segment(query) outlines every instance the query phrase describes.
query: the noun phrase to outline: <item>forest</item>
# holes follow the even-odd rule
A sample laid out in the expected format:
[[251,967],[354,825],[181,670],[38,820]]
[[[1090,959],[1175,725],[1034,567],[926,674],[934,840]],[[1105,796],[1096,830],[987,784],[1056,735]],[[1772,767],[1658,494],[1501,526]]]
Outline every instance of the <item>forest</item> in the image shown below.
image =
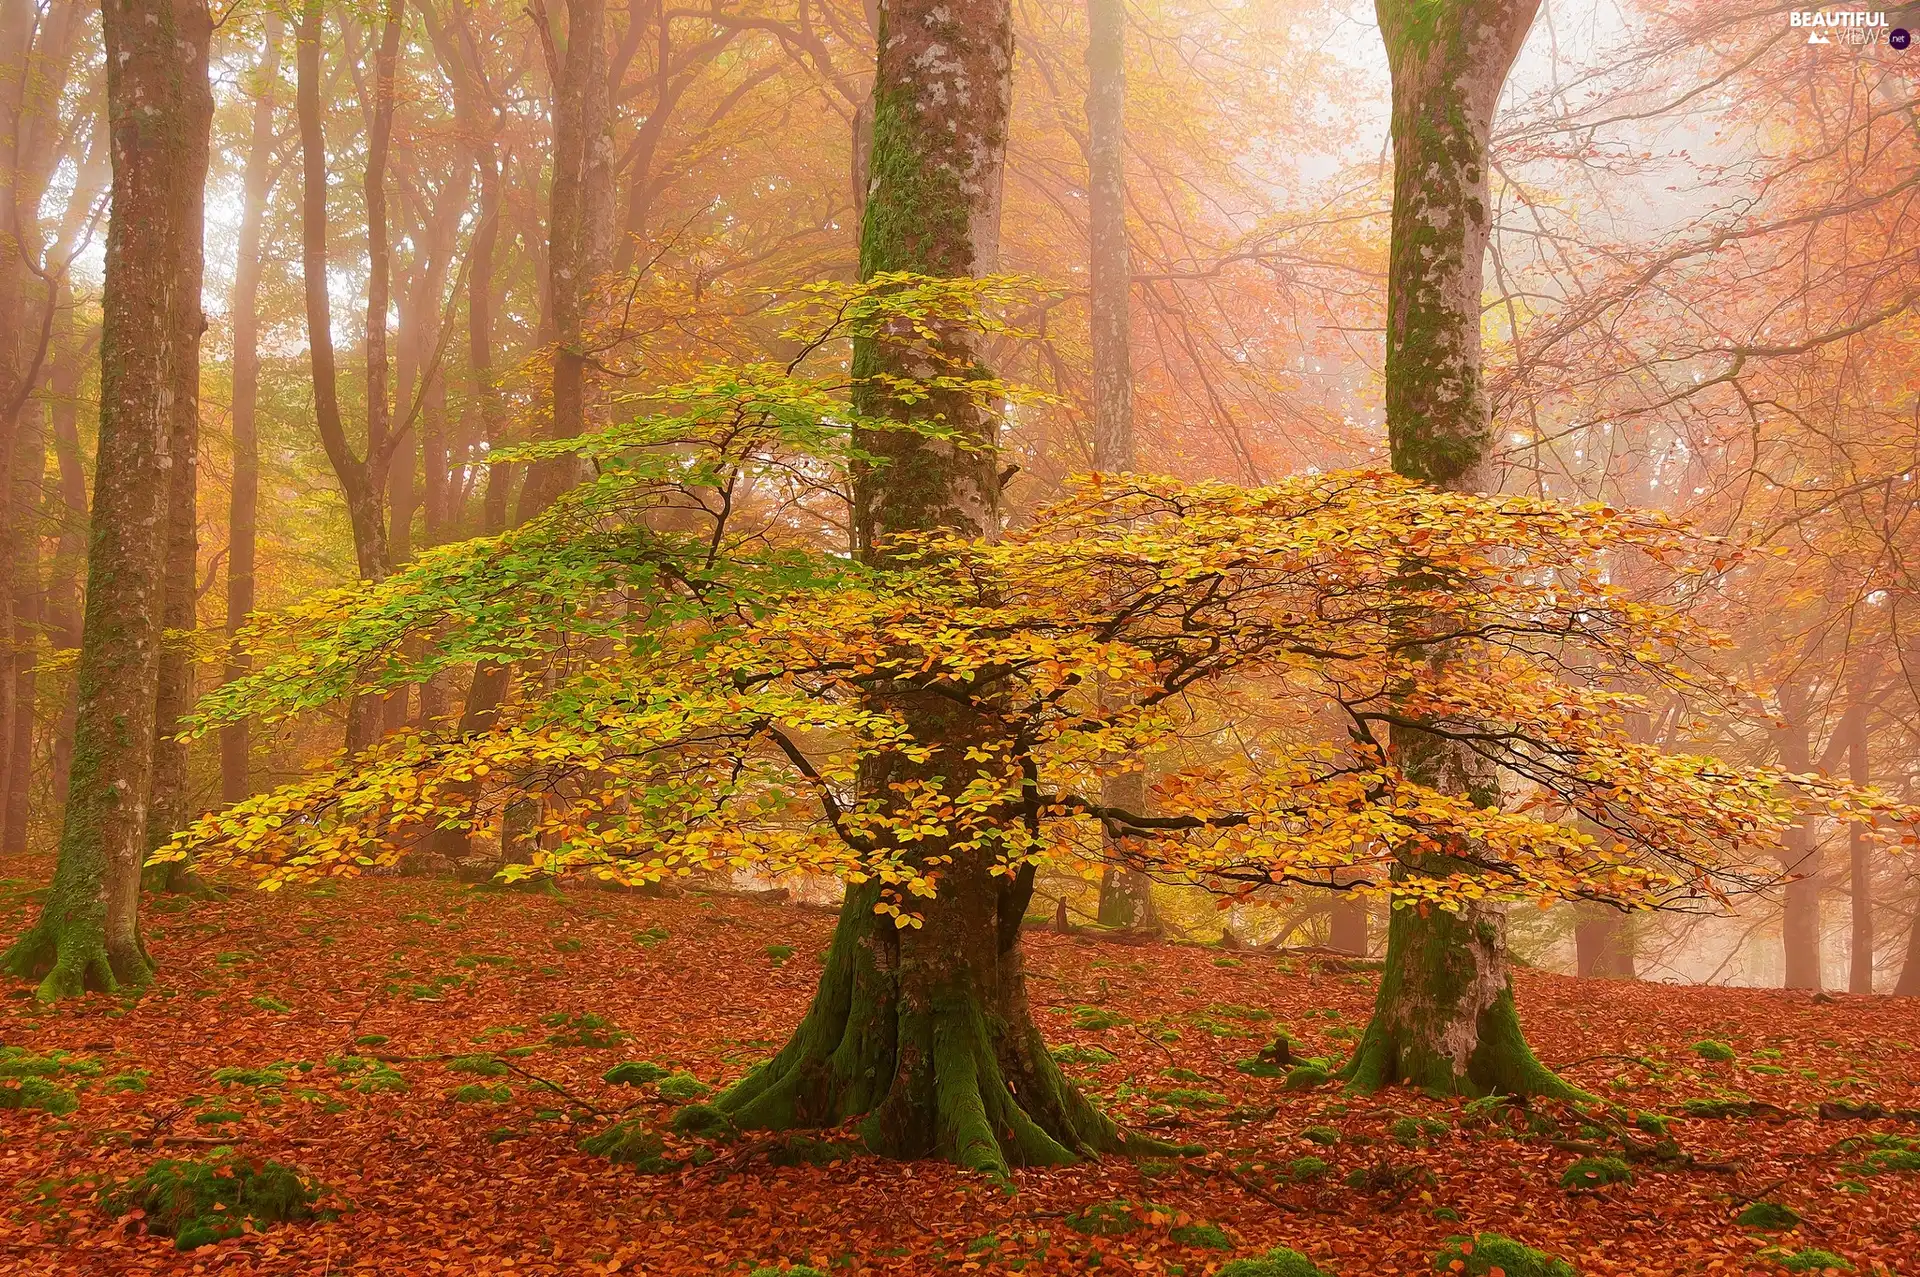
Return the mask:
[[1704,0],[0,0],[0,1257],[0,1274],[1143,1274],[1183,1277],[1920,1273],[1920,544],[1920,100],[1920,5],[1816,10]]

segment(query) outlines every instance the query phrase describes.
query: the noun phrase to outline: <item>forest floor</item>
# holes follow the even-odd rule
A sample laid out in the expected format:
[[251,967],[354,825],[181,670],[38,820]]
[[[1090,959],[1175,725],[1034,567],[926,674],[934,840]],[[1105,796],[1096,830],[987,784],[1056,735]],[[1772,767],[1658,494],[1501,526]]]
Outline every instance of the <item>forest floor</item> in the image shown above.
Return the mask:
[[[833,1274],[1107,1271],[1205,1276],[1232,1258],[1290,1245],[1340,1276],[1427,1273],[1449,1234],[1500,1232],[1568,1258],[1584,1275],[1781,1272],[1765,1256],[1830,1251],[1862,1273],[1920,1273],[1920,1169],[1920,1120],[1839,1118],[1835,1102],[1920,1110],[1920,1006],[1907,1000],[1584,981],[1524,972],[1517,983],[1523,1015],[1542,1059],[1631,1112],[1671,1117],[1670,1135],[1693,1161],[1634,1161],[1632,1182],[1581,1192],[1561,1187],[1565,1168],[1608,1138],[1565,1110],[1468,1107],[1403,1093],[1351,1100],[1332,1085],[1300,1090],[1237,1069],[1284,1029],[1299,1053],[1340,1059],[1365,1021],[1377,976],[1316,960],[1028,933],[1036,1013],[1068,1068],[1121,1120],[1209,1150],[1206,1156],[1016,1171],[1014,1192],[938,1163],[903,1164],[828,1149],[826,1164],[789,1164],[811,1147],[754,1140],[696,1146],[668,1133],[668,1154],[705,1163],[648,1175],[579,1150],[618,1113],[664,1125],[691,1079],[622,1086],[601,1079],[616,1062],[642,1059],[718,1087],[778,1047],[813,993],[833,914],[721,895],[654,899],[595,891],[509,892],[424,880],[372,880],[158,903],[147,932],[162,973],[140,998],[96,996],[44,1010],[20,988],[0,1004],[0,1055],[38,1062],[79,1100],[72,1112],[0,1111],[0,1273],[729,1273],[807,1263]],[[297,1165],[325,1184],[336,1219],[273,1226],[188,1252],[99,1206],[100,1189],[163,1158],[209,1157],[217,1145]],[[1764,1233],[1735,1223],[1751,1201],[1781,1202],[1804,1216],[1796,1231]],[[0,903],[0,935],[16,935],[38,906],[29,882],[13,879]],[[1685,1117],[1686,1100],[1757,1101],[1757,1116]],[[452,1057],[477,1055],[512,1066],[463,1073]],[[1702,1039],[1731,1046],[1732,1060],[1702,1058]]]

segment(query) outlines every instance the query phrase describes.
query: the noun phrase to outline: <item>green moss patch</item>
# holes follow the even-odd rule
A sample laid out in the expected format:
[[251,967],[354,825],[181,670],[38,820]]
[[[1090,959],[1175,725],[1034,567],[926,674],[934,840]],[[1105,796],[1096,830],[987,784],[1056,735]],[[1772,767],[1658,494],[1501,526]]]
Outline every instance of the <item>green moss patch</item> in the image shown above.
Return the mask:
[[638,1086],[657,1081],[668,1076],[670,1072],[661,1066],[645,1061],[625,1061],[610,1068],[603,1073],[602,1080],[608,1084]]
[[272,1223],[312,1220],[329,1214],[316,1208],[324,1189],[297,1168],[273,1161],[253,1161],[228,1152],[203,1160],[164,1160],[154,1163],[139,1177],[116,1184],[102,1193],[102,1208],[118,1218],[140,1209],[148,1232],[174,1238],[177,1249],[189,1250]]
[[1634,1178],[1633,1172],[1624,1160],[1611,1157],[1589,1157],[1579,1159],[1566,1168],[1560,1179],[1561,1188],[1571,1191],[1591,1191],[1615,1184],[1631,1184]]
[[1796,1227],[1801,1221],[1800,1213],[1785,1205],[1768,1201],[1756,1201],[1741,1210],[1734,1220],[1739,1226],[1763,1231],[1784,1231]]
[[1242,1258],[1231,1261],[1218,1270],[1217,1277],[1330,1277],[1327,1273],[1301,1252],[1277,1246],[1258,1258]]
[[1482,1233],[1472,1237],[1458,1236],[1448,1238],[1432,1263],[1436,1273],[1465,1273],[1469,1277],[1487,1277],[1498,1269],[1506,1277],[1579,1277],[1576,1269],[1565,1261],[1498,1234]]

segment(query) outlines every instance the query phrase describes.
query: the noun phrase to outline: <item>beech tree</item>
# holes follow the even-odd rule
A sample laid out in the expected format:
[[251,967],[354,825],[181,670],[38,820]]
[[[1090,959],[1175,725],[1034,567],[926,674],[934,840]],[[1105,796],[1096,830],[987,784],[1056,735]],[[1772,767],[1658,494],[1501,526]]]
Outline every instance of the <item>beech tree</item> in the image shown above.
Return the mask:
[[[1539,0],[1377,0],[1376,7],[1392,73],[1394,186],[1387,307],[1386,414],[1394,471],[1450,491],[1493,492],[1493,428],[1481,367],[1482,270],[1491,227],[1489,136],[1503,84],[1533,22]],[[1441,1092],[1571,1095],[1576,1092],[1539,1064],[1525,1044],[1513,998],[1506,948],[1504,905],[1468,902],[1455,911],[1396,907],[1390,920],[1385,972],[1372,1018],[1343,1075],[1362,1090],[1402,1082]],[[1426,730],[1412,713],[1391,732],[1395,761],[1414,779],[1489,807],[1501,803],[1500,778],[1485,742]],[[1443,669],[1448,652],[1436,646],[1430,656]],[[1465,848],[1441,848],[1441,864]],[[1409,868],[1427,866],[1409,850]]]
[[145,854],[166,579],[174,446],[183,416],[197,412],[203,212],[212,109],[208,70],[211,17],[201,0],[111,0],[102,8],[107,55],[112,184],[100,350],[102,390],[83,635],[79,654],[76,740],[55,876],[40,919],[10,950],[4,962],[17,975],[41,977],[43,999],[146,982],[152,971],[137,921],[141,866]]

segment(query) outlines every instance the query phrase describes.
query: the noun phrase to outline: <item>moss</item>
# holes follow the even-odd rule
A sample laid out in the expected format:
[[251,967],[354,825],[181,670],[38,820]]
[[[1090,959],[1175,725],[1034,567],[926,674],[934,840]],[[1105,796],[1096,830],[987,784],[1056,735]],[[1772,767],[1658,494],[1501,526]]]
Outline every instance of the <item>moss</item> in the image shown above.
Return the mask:
[[541,1023],[551,1030],[546,1040],[552,1045],[563,1047],[606,1048],[617,1046],[628,1040],[629,1035],[615,1027],[609,1020],[591,1012],[572,1013],[556,1012],[542,1018]]
[[1296,1091],[1312,1089],[1325,1084],[1331,1080],[1331,1075],[1325,1068],[1304,1064],[1295,1067],[1288,1071],[1284,1086],[1287,1091]]
[[1304,1129],[1299,1133],[1302,1138],[1314,1143],[1329,1146],[1339,1143],[1341,1137],[1339,1132],[1334,1128],[1323,1125],[1316,1125]]
[[1680,1106],[1683,1114],[1688,1118],[1718,1119],[1753,1116],[1756,1112],[1756,1102],[1746,1100],[1691,1098],[1682,1102]]
[[457,1057],[447,1062],[446,1066],[449,1071],[487,1077],[497,1077],[505,1075],[511,1071],[505,1063],[489,1055],[471,1055]]
[[1144,1226],[1133,1205],[1123,1200],[1094,1204],[1068,1215],[1064,1221],[1067,1227],[1085,1235],[1107,1237],[1126,1235],[1139,1230]]
[[668,1076],[668,1070],[658,1065],[645,1061],[625,1061],[610,1068],[601,1076],[604,1083],[617,1085],[640,1086]]
[[472,1083],[459,1086],[446,1094],[449,1099],[457,1103],[505,1103],[512,1099],[512,1088],[506,1084],[498,1084],[491,1087],[482,1083]]
[[814,1267],[806,1265],[795,1265],[784,1269],[772,1266],[760,1266],[750,1272],[747,1277],[829,1277],[826,1273]]
[[1215,1108],[1226,1107],[1230,1102],[1224,1094],[1205,1090],[1189,1088],[1175,1088],[1164,1093],[1161,1098],[1173,1105],[1186,1108]]
[[28,1076],[0,1083],[0,1110],[33,1110],[45,1112],[55,1116],[63,1116],[76,1110],[80,1104],[78,1094],[74,1090],[46,1077]]
[[1415,1147],[1420,1143],[1423,1132],[1420,1121],[1410,1117],[1403,1117],[1394,1121],[1389,1128],[1389,1135],[1396,1142],[1405,1147]]
[[727,1113],[712,1105],[700,1103],[686,1105],[674,1113],[670,1123],[672,1129],[680,1133],[712,1138],[729,1138],[736,1132],[736,1123]]
[[1800,1251],[1764,1250],[1755,1257],[1789,1272],[1823,1272],[1829,1270],[1852,1271],[1854,1265],[1839,1255],[1821,1249],[1809,1249]]
[[245,1115],[237,1110],[227,1109],[216,1109],[195,1115],[192,1120],[196,1125],[211,1126],[229,1125],[245,1120]]
[[1331,1165],[1321,1157],[1305,1156],[1290,1161],[1288,1168],[1288,1177],[1296,1182],[1303,1183],[1316,1181],[1325,1178],[1331,1171]]
[[148,1232],[173,1237],[178,1250],[188,1250],[240,1234],[248,1225],[256,1229],[267,1223],[305,1221],[326,1215],[315,1207],[325,1190],[298,1168],[276,1162],[248,1160],[229,1151],[203,1161],[166,1159],[152,1164],[141,1176],[110,1186],[100,1197],[103,1208],[116,1218],[140,1209]]
[[290,1005],[278,998],[263,993],[249,998],[249,1004],[253,1007],[278,1013],[289,1013],[293,1009]]
[[147,1089],[148,1070],[135,1069],[124,1073],[114,1075],[105,1079],[101,1087],[103,1093],[144,1093]]
[[793,946],[785,944],[772,944],[765,947],[763,951],[773,966],[778,967],[783,966],[793,956],[795,951]]
[[1737,1056],[1731,1045],[1715,1040],[1702,1040],[1693,1045],[1692,1050],[1700,1058],[1711,1062],[1724,1063],[1732,1062]]
[[1100,1031],[1128,1024],[1128,1018],[1110,1010],[1088,1005],[1081,1005],[1074,1009],[1072,1017],[1073,1026],[1078,1029],[1090,1031]]
[[1285,1076],[1286,1070],[1278,1063],[1264,1059],[1254,1058],[1236,1061],[1234,1065],[1236,1071],[1250,1076],[1272,1078]]
[[1596,1190],[1613,1184],[1631,1184],[1635,1178],[1633,1172],[1624,1160],[1612,1157],[1587,1157],[1575,1161],[1564,1170],[1560,1179],[1561,1187],[1569,1191]]
[[1098,1066],[1115,1063],[1119,1057],[1099,1046],[1064,1045],[1051,1048],[1050,1054],[1057,1064],[1073,1066]]
[[703,1099],[713,1089],[692,1075],[685,1073],[676,1073],[658,1080],[657,1088],[660,1094],[667,1098],[679,1101],[691,1101]]
[[601,1132],[582,1139],[577,1146],[584,1152],[648,1173],[654,1173],[670,1169],[672,1164],[665,1158],[665,1142],[661,1136],[633,1118],[618,1123]]
[[649,947],[663,942],[670,938],[669,933],[663,926],[655,925],[633,933],[633,939],[636,943]]
[[1472,1237],[1458,1236],[1448,1238],[1432,1263],[1435,1273],[1462,1273],[1469,1277],[1487,1277],[1497,1269],[1507,1277],[1578,1277],[1577,1269],[1565,1261],[1498,1234],[1484,1233]]
[[229,1066],[214,1069],[210,1075],[215,1082],[254,1089],[277,1088],[285,1085],[288,1079],[285,1072],[276,1066],[260,1067]]
[[1216,1277],[1330,1277],[1327,1273],[1301,1252],[1277,1246],[1258,1258],[1243,1258],[1230,1261],[1217,1271]]
[[1169,1238],[1180,1244],[1200,1248],[1220,1250],[1231,1250],[1234,1244],[1230,1236],[1215,1224],[1197,1222],[1176,1226],[1169,1231]]
[[1790,1207],[1770,1201],[1756,1201],[1747,1206],[1736,1216],[1735,1221],[1739,1226],[1764,1231],[1784,1231],[1797,1227],[1801,1220],[1801,1214]]

